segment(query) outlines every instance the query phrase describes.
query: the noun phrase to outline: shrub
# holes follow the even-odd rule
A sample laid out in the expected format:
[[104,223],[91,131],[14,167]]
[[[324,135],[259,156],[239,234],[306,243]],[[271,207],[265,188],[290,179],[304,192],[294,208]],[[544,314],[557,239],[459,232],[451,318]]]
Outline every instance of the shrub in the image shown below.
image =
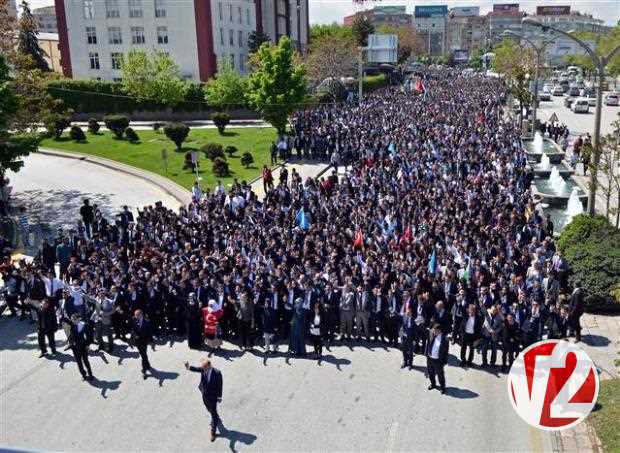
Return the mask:
[[229,167],[228,163],[225,159],[217,157],[213,162],[212,169],[212,170],[214,174],[218,177],[224,177],[228,176],[229,172]]
[[251,153],[247,152],[246,152],[242,155],[241,160],[241,164],[245,166],[247,169],[254,161],[254,159]]
[[138,135],[133,128],[129,127],[125,129],[125,136],[127,140],[131,143],[135,143],[139,142],[139,137]]
[[164,133],[166,137],[175,143],[177,150],[180,150],[182,144],[186,139],[191,129],[186,125],[182,123],[178,122],[169,122],[164,127]]
[[226,147],[224,151],[229,157],[231,157],[239,150],[234,146],[230,145]]
[[230,116],[228,113],[222,112],[216,112],[211,115],[211,118],[218,130],[219,134],[223,134],[227,125],[229,124],[230,120]]
[[52,137],[57,140],[62,136],[63,131],[71,125],[69,116],[61,113],[49,113],[44,119],[44,125],[48,133]]
[[578,286],[586,289],[585,308],[589,311],[611,313],[620,313],[620,290],[620,231],[609,224],[605,218],[601,216],[590,217],[586,215],[581,215],[576,217],[563,231],[558,242],[558,246],[571,268],[569,283],[573,286]]
[[86,138],[85,134],[81,128],[82,127],[76,126],[78,125],[73,125],[70,130],[69,134],[71,139],[77,142],[81,142],[86,140]]
[[191,158],[191,152],[187,152],[184,156],[184,162],[183,169],[190,169],[193,173],[194,169],[194,165]]
[[104,122],[107,128],[114,134],[117,139],[122,139],[123,134],[125,130],[129,125],[129,121],[126,116],[118,115],[105,115],[104,118]]
[[221,144],[212,143],[208,143],[201,147],[201,151],[204,153],[206,157],[212,161],[215,161],[216,158],[220,158],[225,159],[223,148]]
[[152,126],[152,127],[155,132],[159,132],[162,126],[162,123],[156,122],[154,122]]
[[90,118],[88,121],[88,131],[92,134],[97,134],[100,128],[100,126],[98,122],[95,118]]

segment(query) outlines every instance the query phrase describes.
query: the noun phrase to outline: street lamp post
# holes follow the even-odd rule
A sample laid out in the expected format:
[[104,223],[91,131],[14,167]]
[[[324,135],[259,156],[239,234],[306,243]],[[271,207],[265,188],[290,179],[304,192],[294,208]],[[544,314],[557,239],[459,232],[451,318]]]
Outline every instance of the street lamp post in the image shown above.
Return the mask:
[[553,40],[543,41],[539,47],[531,40],[522,35],[512,31],[506,30],[500,35],[505,36],[511,36],[519,39],[529,44],[535,52],[536,56],[536,60],[534,80],[533,99],[532,101],[533,105],[533,116],[532,120],[533,124],[533,132],[535,132],[537,118],[538,96],[538,84],[541,62],[541,56],[549,43],[553,42]]
[[554,27],[539,22],[529,17],[525,17],[522,21],[523,24],[540,27],[544,31],[549,30],[562,35],[578,43],[587,52],[597,69],[597,80],[598,84],[597,91],[597,100],[595,112],[595,120],[593,140],[593,166],[590,173],[590,180],[587,211],[589,215],[593,216],[595,212],[596,193],[598,182],[597,180],[598,166],[600,162],[600,138],[602,97],[605,67],[620,49],[620,45],[617,46],[606,55],[597,55],[594,50],[583,41],[569,33]]

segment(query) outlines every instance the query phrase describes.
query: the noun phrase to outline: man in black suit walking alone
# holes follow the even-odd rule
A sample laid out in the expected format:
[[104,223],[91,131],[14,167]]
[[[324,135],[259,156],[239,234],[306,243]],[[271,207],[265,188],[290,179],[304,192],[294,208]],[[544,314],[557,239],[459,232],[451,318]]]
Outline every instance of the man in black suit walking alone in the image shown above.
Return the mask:
[[152,340],[152,330],[150,322],[145,318],[142,310],[139,309],[135,311],[132,326],[133,327],[131,340],[132,344],[136,346],[139,352],[141,358],[141,362],[143,379],[147,379],[146,372],[152,368],[151,367],[148,357],[147,350],[149,344]]
[[201,373],[201,379],[198,388],[201,391],[204,404],[211,416],[211,441],[214,442],[216,435],[216,429],[220,421],[219,415],[217,411],[217,404],[221,402],[222,396],[223,379],[220,371],[212,366],[210,360],[204,359],[201,363],[201,367],[190,366],[188,362],[185,362],[185,368],[190,371]]
[[441,393],[444,394],[446,385],[445,380],[444,367],[447,363],[448,357],[448,344],[447,335],[443,333],[441,324],[435,323],[432,330],[429,333],[429,339],[426,345],[427,367],[428,374],[430,381],[429,390],[436,388],[436,376],[438,379]]

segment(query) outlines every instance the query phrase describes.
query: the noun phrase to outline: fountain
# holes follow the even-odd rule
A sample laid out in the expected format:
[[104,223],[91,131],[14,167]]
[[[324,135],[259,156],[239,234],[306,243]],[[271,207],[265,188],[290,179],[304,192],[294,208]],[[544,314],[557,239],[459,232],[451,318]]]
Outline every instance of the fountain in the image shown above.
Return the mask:
[[541,157],[541,161],[538,167],[541,170],[546,171],[550,170],[551,164],[550,160],[547,154],[543,153]]
[[[557,167],[553,167],[550,174],[549,181],[550,186],[553,191],[557,194],[563,193],[566,189],[566,181],[561,176]],[[575,193],[574,189],[571,196]]]
[[544,145],[543,137],[539,131],[536,131],[533,141],[533,144],[534,152],[538,154],[542,154],[543,153]]
[[570,223],[574,217],[584,212],[583,205],[580,199],[577,187],[574,187],[570,195],[567,206],[566,213],[567,219],[566,224]]

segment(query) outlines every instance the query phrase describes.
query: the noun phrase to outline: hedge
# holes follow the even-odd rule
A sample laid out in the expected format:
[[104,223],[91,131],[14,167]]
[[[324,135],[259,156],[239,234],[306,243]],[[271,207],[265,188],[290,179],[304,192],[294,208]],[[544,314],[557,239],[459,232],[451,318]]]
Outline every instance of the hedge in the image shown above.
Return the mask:
[[569,279],[570,285],[584,287],[588,294],[585,301],[587,310],[592,312],[611,313],[620,313],[620,231],[611,225],[604,216],[591,217],[583,214],[576,217],[563,231],[558,242],[558,247],[571,267],[571,273]]
[[[91,80],[55,80],[48,83],[47,87],[48,93],[54,97],[63,101],[66,106],[77,112],[100,113],[108,114],[121,113],[128,113],[136,111],[151,111],[164,110],[168,107],[158,102],[150,101],[139,102],[135,99],[127,96],[123,90],[121,83],[115,82]],[[185,100],[173,108],[173,111],[198,111],[205,110],[209,107],[204,103],[203,84],[199,83],[190,83]]]

